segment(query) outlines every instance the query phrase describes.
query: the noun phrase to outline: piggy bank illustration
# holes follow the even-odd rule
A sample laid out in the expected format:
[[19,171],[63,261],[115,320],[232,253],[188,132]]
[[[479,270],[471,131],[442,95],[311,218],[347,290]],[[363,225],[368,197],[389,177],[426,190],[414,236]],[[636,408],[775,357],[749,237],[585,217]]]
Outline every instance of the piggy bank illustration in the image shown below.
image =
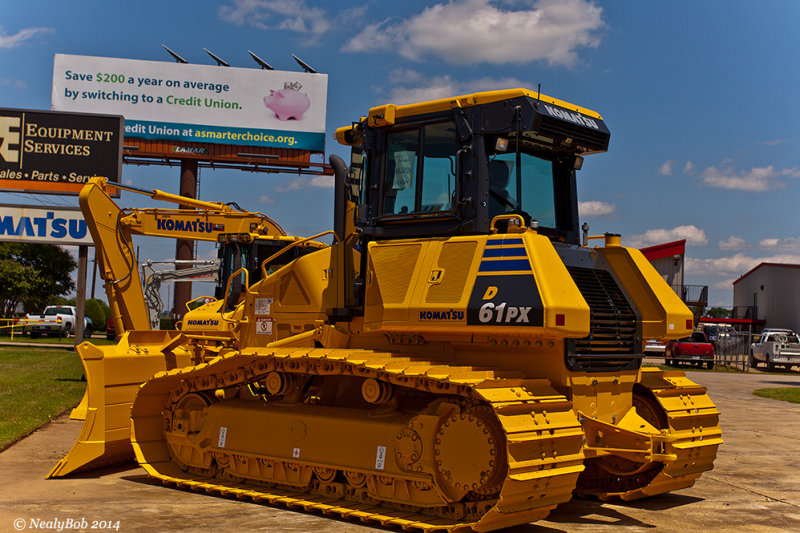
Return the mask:
[[276,91],[271,90],[269,95],[264,97],[264,103],[266,107],[273,111],[278,119],[283,121],[291,119],[302,120],[304,112],[310,107],[310,100],[306,94],[293,89],[284,89]]

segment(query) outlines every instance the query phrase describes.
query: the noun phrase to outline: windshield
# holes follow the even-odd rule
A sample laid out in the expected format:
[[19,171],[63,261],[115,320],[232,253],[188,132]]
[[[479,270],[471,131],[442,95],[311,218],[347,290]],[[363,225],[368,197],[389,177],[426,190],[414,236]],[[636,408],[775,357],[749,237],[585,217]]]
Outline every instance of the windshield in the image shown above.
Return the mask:
[[517,213],[523,215],[528,223],[535,219],[541,227],[557,228],[555,188],[556,167],[551,159],[543,153],[537,151],[523,143],[518,159],[513,139],[508,140],[500,137],[494,139],[488,137],[487,152],[489,179],[489,219],[501,214]]
[[51,316],[61,314],[71,314],[71,309],[67,307],[52,307],[45,310],[44,315],[47,316]]

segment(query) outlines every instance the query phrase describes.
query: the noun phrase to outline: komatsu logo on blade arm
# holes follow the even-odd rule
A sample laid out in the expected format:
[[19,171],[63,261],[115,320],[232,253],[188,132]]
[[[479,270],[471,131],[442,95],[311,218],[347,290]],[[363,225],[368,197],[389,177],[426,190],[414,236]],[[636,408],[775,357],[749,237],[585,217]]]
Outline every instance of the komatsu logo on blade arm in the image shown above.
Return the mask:
[[598,130],[600,129],[598,125],[594,120],[579,113],[574,113],[544,104],[544,109],[552,116],[580,125],[592,128]]
[[176,231],[183,231],[199,233],[211,233],[217,229],[213,223],[204,221],[200,219],[194,220],[179,220],[159,218],[156,223],[157,225],[157,230]]
[[187,324],[194,326],[217,326],[219,323],[219,321],[214,319],[199,320],[197,319],[190,319]]

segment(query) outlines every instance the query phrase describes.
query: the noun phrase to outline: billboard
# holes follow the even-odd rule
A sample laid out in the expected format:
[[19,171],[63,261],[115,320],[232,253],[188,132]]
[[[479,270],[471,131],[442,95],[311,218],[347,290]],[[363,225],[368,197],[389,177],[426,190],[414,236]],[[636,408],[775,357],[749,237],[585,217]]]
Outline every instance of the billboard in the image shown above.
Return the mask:
[[105,176],[111,181],[119,181],[121,176],[122,156],[123,121],[121,116],[82,114],[0,108],[0,190],[46,193],[58,193],[77,194],[88,179],[96,175]]
[[52,99],[52,109],[71,111],[88,111],[120,114],[125,117],[125,137],[160,140],[171,140],[324,151],[327,86],[327,75],[137,60],[56,54],[54,60]]
[[94,245],[90,234],[87,230],[87,225],[79,208],[47,206],[28,206],[0,204],[0,242],[18,242],[41,243],[65,245]]

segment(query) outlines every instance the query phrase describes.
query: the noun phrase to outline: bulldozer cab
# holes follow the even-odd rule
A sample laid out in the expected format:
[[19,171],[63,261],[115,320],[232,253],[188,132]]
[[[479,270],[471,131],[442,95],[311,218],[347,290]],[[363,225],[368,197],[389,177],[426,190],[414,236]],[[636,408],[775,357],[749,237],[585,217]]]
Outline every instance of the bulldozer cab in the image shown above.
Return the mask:
[[[591,111],[520,89],[485,93],[415,105],[375,107],[361,123],[336,133],[341,142],[354,145],[350,185],[356,189],[350,193],[358,199],[358,226],[365,239],[382,239],[491,233],[493,219],[499,215],[518,215],[526,226],[538,226],[539,232],[559,241],[577,243],[579,239],[575,171],[581,167],[583,155],[606,151],[610,135],[600,116]],[[505,231],[506,221],[498,221],[500,232]]]

